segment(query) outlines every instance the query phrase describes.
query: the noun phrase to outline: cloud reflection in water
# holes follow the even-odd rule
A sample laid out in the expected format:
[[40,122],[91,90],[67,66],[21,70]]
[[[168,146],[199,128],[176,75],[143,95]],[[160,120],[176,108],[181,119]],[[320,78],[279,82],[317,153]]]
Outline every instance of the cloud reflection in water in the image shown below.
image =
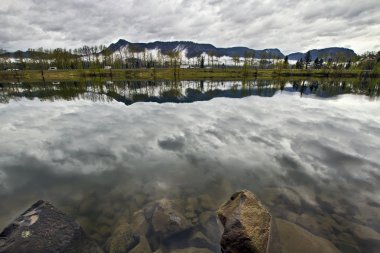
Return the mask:
[[[0,104],[0,190],[0,226],[4,227],[14,216],[37,199],[48,199],[77,217],[104,215],[107,209],[114,218],[125,210],[125,202],[136,204],[132,208],[138,209],[143,203],[164,197],[182,198],[207,193],[215,199],[216,206],[235,190],[245,188],[255,191],[275,215],[292,221],[333,241],[334,235],[331,229],[356,228],[347,221],[363,224],[380,233],[379,207],[380,203],[380,176],[378,154],[380,139],[380,103],[368,101],[364,96],[343,95],[338,98],[325,100],[299,97],[286,92],[270,98],[250,97],[239,99],[218,98],[207,102],[196,102],[188,104],[157,103],[136,103],[128,107],[118,102],[104,103],[81,100],[46,102],[25,99],[7,104]],[[83,207],[84,203],[98,206],[91,209]],[[339,218],[342,224],[334,225]],[[328,228],[320,222],[329,223]],[[229,188],[220,182],[227,182]]]

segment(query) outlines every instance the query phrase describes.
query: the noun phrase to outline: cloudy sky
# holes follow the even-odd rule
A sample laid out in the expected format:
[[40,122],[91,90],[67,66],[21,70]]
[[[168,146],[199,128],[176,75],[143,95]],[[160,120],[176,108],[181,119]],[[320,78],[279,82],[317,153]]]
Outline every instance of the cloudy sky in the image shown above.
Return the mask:
[[315,0],[209,0],[164,0],[160,1],[150,0],[98,0],[1,0],[0,11],[0,48],[12,50],[42,47],[63,47],[72,48],[87,44],[93,45],[108,44],[116,41],[121,38],[134,42],[144,42],[160,40],[191,40],[197,42],[211,43],[218,47],[243,46],[259,49],[277,47],[285,53],[332,46],[348,47],[359,53],[367,51],[380,50],[380,0],[333,0],[329,1]]

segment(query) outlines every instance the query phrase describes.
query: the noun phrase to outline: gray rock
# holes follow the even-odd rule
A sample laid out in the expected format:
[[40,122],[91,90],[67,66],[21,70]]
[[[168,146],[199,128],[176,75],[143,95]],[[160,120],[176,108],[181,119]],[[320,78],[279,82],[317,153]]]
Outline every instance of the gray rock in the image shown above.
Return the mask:
[[107,242],[107,249],[109,253],[121,253],[128,252],[133,249],[137,250],[143,246],[146,239],[145,235],[147,234],[149,224],[148,224],[142,211],[137,211],[139,212],[135,212],[132,218],[131,225],[126,217],[120,219],[115,227],[115,228]]
[[208,249],[204,248],[189,247],[191,248],[177,249],[171,250],[170,253],[212,253],[214,252]]
[[214,247],[213,243],[201,232],[199,231],[197,231],[190,237],[189,242],[190,245],[196,247],[202,248],[206,248],[213,249]]
[[0,235],[0,252],[5,253],[26,253],[30,252],[37,253],[48,253],[52,252],[57,253],[66,252],[64,253],[83,252],[99,253],[103,252],[97,244],[87,236],[79,224],[77,224],[73,218],[65,214],[47,202],[40,200],[33,205],[14,221],[14,222],[4,229]]
[[201,212],[200,219],[199,217],[202,232],[213,242],[218,242],[220,239],[222,235],[222,230],[223,230],[222,226],[218,221],[215,212],[207,211],[202,213]]
[[221,241],[221,245],[223,253],[237,253],[241,252],[254,253],[265,253],[267,249],[270,231],[271,216],[264,206],[258,201],[253,193],[247,190],[243,190],[235,193],[231,196],[230,200],[223,204],[217,211],[217,215],[223,226],[224,230]]
[[158,236],[161,241],[177,233],[187,230],[192,227],[191,223],[181,213],[175,205],[173,201],[165,199],[155,202],[145,209],[145,216],[148,221],[151,225],[153,233]]
[[328,253],[339,253],[340,251],[329,241],[321,237],[314,235],[297,225],[281,219],[277,218],[273,218],[272,220],[270,241],[269,246],[268,253],[321,253],[319,252]]
[[198,197],[200,204],[201,207],[205,210],[210,210],[215,211],[216,207],[217,209],[218,204],[210,195],[206,194],[203,194]]
[[140,239],[139,244],[130,251],[128,252],[131,253],[151,253],[152,251],[148,242],[145,236],[140,236]]
[[145,218],[143,211],[140,210],[140,211],[135,212],[133,215],[131,223],[132,226],[134,231],[141,235],[146,235],[148,231],[149,225]]
[[107,244],[107,248],[109,253],[121,253],[128,252],[132,249],[137,245],[139,244],[140,240],[140,235],[135,232],[132,228],[131,225],[126,222],[122,222],[118,225],[117,225],[110,238],[108,239]]

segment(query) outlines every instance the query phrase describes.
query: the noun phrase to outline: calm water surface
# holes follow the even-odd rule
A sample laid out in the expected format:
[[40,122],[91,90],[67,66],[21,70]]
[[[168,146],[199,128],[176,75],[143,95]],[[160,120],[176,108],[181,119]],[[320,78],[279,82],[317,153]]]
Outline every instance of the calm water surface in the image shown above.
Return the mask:
[[[133,212],[138,211],[151,202],[166,198],[174,201],[185,210],[193,212],[185,215],[195,224],[193,230],[205,231],[208,221],[202,221],[202,214],[213,214],[219,205],[228,199],[233,192],[245,188],[254,191],[275,217],[283,218],[330,242],[342,252],[377,252],[380,244],[380,118],[379,83],[358,83],[347,81],[290,81],[266,80],[221,82],[202,81],[166,82],[118,82],[0,83],[0,228],[4,227],[29,206],[39,199],[48,200],[72,216],[103,246],[119,220],[132,217]],[[217,235],[209,239],[215,244],[215,252],[219,252]],[[175,243],[169,240],[166,246]]]

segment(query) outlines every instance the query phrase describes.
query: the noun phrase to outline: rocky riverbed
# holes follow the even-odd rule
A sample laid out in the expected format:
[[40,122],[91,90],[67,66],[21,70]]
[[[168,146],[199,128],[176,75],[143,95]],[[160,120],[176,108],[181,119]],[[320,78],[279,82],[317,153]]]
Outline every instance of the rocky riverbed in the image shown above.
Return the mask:
[[61,211],[48,202],[40,200],[35,203],[11,223],[0,235],[0,252],[5,253],[34,252],[81,252],[138,253],[142,252],[153,253],[164,253],[168,252],[183,253],[199,252],[204,253],[215,252],[234,253],[242,252],[253,253],[296,253],[300,252],[313,253],[321,252],[328,253],[336,253],[340,252],[332,243],[305,230],[296,224],[272,216],[252,192],[245,190],[234,193],[216,212],[212,208],[212,200],[202,196],[185,200],[164,198],[157,201],[150,202],[141,209],[132,213],[126,212],[118,220],[109,236],[100,242],[87,234],[79,223],[70,216]]

